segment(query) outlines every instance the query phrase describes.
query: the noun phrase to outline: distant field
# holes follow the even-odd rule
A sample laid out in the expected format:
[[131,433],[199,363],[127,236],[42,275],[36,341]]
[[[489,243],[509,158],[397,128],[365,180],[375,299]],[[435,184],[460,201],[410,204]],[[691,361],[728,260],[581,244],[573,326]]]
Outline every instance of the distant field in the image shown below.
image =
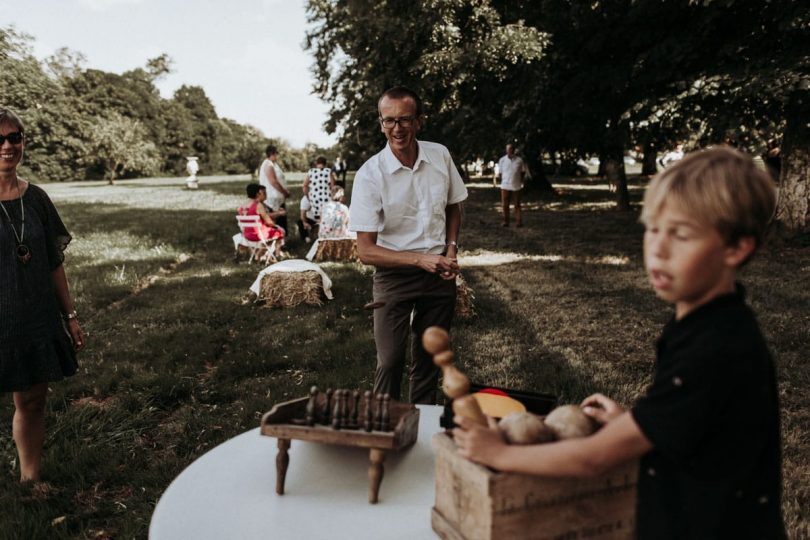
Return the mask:
[[[153,507],[172,479],[196,458],[227,439],[258,425],[261,414],[280,400],[305,395],[308,386],[370,388],[375,360],[371,321],[361,306],[371,298],[371,269],[353,264],[324,264],[334,284],[335,299],[318,308],[266,309],[241,303],[260,267],[233,262],[231,236],[237,231],[233,216],[249,177],[201,177],[200,190],[186,191],[183,178],[128,180],[111,187],[102,182],[45,184],[75,238],[68,252],[67,270],[89,341],[78,376],[54,385],[50,394],[44,475],[47,483],[34,488],[19,485],[10,425],[12,410],[9,396],[0,405],[0,463],[0,538],[145,538]],[[641,232],[636,210],[645,184],[631,178],[630,192],[636,212],[615,212],[608,186],[593,178],[555,180],[558,197],[527,191],[524,229],[499,228],[498,193],[489,182],[471,183],[460,244],[463,274],[475,293],[476,319],[455,325],[453,343],[460,365],[476,382],[553,393],[563,402],[576,402],[597,389],[630,404],[650,381],[655,339],[671,311],[649,291],[642,267]],[[807,352],[810,347],[810,248],[789,246],[763,253],[748,266],[742,276],[778,364],[783,416],[785,475],[785,513],[793,538],[810,538],[810,409],[806,406],[810,381]],[[289,174],[293,194],[287,210],[296,216],[302,175]],[[293,235],[288,249],[301,258],[308,247]]]

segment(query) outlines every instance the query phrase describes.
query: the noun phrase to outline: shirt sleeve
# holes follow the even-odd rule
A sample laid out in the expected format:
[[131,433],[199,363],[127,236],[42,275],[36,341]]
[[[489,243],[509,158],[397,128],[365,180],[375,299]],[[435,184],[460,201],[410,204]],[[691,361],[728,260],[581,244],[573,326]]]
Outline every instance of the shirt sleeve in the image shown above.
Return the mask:
[[379,187],[370,174],[366,164],[357,172],[353,186],[350,207],[350,230],[356,232],[378,232],[382,229],[383,221],[383,214],[382,199]]
[[646,393],[630,411],[641,430],[657,450],[679,461],[688,460],[709,434],[717,430],[718,412],[729,405],[730,390],[736,366],[728,351],[717,348],[692,351],[657,371],[654,381]]
[[43,223],[47,254],[51,270],[54,270],[63,264],[65,257],[64,252],[72,239],[54,205],[46,193],[41,188],[29,184],[29,188],[34,196],[34,200],[42,222]]
[[458,171],[452,158],[448,151],[446,160],[448,165],[449,175],[449,186],[447,204],[450,205],[459,203],[467,199],[468,195],[467,189]]

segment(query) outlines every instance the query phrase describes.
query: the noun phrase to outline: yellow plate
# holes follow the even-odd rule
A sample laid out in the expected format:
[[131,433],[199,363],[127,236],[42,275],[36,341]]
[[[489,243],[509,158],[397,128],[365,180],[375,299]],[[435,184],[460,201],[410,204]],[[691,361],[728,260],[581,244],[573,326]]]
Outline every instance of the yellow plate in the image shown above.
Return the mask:
[[486,393],[476,393],[472,395],[476,399],[484,414],[497,418],[501,418],[513,412],[525,412],[526,408],[524,404],[510,397]]

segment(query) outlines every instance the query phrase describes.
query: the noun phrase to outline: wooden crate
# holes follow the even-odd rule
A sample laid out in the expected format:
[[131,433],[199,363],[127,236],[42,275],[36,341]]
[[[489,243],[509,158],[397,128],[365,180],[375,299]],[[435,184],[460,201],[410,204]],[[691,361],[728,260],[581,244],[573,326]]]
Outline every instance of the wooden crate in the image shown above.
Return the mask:
[[499,539],[522,540],[574,540],[585,539],[608,540],[629,540],[635,538],[635,511],[638,462],[634,462],[620,467],[603,476],[591,479],[557,479],[495,472],[459,456],[452,438],[444,433],[438,433],[432,439],[436,460],[436,500],[432,512],[432,527],[444,540],[492,540]]

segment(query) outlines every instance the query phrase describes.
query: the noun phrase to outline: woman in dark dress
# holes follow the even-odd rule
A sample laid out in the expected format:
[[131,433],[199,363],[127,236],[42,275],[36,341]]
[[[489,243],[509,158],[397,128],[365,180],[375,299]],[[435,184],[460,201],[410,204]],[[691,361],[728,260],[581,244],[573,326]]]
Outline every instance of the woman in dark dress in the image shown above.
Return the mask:
[[45,405],[48,383],[75,374],[77,369],[76,352],[84,347],[85,341],[70,294],[63,265],[64,251],[71,238],[51,201],[42,189],[18,177],[17,168],[22,159],[25,142],[24,127],[19,118],[8,109],[0,108],[0,392],[13,392],[15,411],[13,421],[13,435],[19,456],[21,481],[39,480],[45,433]]

